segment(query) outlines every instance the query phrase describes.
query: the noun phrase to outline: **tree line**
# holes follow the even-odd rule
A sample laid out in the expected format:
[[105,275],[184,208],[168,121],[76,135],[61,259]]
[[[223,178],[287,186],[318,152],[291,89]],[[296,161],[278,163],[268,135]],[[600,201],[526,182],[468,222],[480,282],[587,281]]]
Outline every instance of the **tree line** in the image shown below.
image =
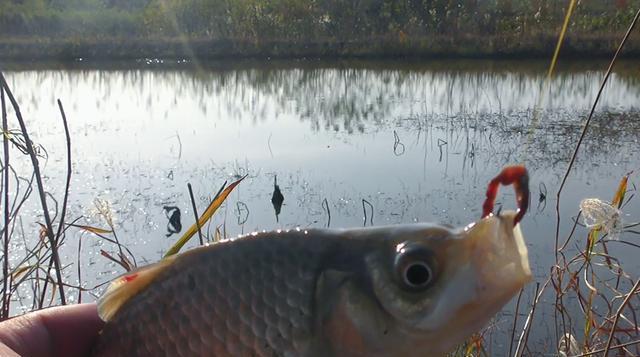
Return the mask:
[[[186,36],[190,38],[270,40],[287,40],[348,39],[382,36],[395,36],[399,41],[412,36],[446,35],[453,36],[476,35],[523,34],[555,32],[561,23],[568,1],[552,0],[275,0],[5,0],[0,3],[0,38],[4,40],[26,38],[116,38],[120,37],[155,38]],[[615,33],[623,30],[633,16],[635,7],[640,4],[638,0],[581,0],[571,23],[571,30],[586,33],[602,32]]]

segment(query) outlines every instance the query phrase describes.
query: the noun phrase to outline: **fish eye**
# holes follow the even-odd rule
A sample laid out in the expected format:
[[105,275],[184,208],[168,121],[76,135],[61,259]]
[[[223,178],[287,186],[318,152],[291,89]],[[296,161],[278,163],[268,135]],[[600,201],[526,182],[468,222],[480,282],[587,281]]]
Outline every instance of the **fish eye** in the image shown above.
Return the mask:
[[404,281],[407,285],[418,288],[427,285],[431,280],[432,274],[431,269],[426,263],[422,262],[414,262],[405,268],[403,275]]
[[402,287],[411,291],[422,291],[429,288],[434,279],[433,260],[433,254],[427,249],[421,246],[418,246],[413,243],[409,243],[405,242],[400,244],[396,247],[396,254],[394,268],[398,276],[398,280]]

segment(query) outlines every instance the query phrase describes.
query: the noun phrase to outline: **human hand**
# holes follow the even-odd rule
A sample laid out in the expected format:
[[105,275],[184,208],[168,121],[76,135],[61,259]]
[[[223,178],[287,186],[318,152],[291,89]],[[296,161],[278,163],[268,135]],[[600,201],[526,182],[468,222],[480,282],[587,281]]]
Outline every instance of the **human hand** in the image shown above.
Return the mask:
[[89,353],[98,333],[104,324],[98,316],[96,304],[80,304],[49,308],[9,319],[0,323],[0,356],[22,356],[45,357],[62,356],[67,357],[85,356]]

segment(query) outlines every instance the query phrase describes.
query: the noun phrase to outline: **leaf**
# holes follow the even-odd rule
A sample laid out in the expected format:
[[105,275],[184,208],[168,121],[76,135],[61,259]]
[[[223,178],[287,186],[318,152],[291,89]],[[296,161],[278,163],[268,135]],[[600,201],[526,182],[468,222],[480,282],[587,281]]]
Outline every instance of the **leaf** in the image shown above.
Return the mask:
[[72,224],[68,224],[68,226],[70,226],[85,230],[92,233],[97,234],[105,234],[112,233],[112,231],[111,230],[99,228],[91,226],[83,225]]
[[629,172],[622,178],[620,182],[617,190],[612,201],[612,206],[614,206],[620,209],[622,204],[624,201],[624,199],[627,187],[628,180],[629,176],[634,172]]
[[123,260],[119,260],[113,257],[112,255],[105,251],[101,249],[100,251],[101,255],[119,265],[125,269],[126,271],[130,271],[133,269],[132,268],[127,262]]
[[596,227],[595,227],[589,231],[588,235],[586,255],[586,259],[590,260],[590,258],[593,253],[594,246],[598,239],[599,233],[601,230],[600,226]]
[[16,280],[17,279],[22,275],[31,269],[37,267],[36,265],[27,265],[16,268],[11,274],[12,280]]
[[[217,196],[210,204],[198,220],[198,224],[202,227],[213,215],[226,199],[233,190],[247,175],[246,175],[231,184],[220,193]],[[163,257],[166,258],[179,252],[179,251],[198,230],[198,225],[194,223],[172,247],[167,252]]]

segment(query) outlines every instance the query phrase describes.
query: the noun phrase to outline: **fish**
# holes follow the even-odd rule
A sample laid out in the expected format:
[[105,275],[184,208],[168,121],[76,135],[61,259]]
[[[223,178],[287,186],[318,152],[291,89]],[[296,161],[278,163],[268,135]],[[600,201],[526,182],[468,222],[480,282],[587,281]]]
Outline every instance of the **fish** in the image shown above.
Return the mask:
[[[503,176],[504,179],[493,180],[488,191],[481,220],[461,228],[428,223],[345,229],[298,229],[255,233],[193,249],[123,275],[112,282],[98,304],[99,314],[106,322],[91,353],[95,356],[443,356],[480,329],[519,291],[532,279],[526,246],[519,224],[528,203],[528,175]],[[496,185],[516,183],[519,210],[491,214]]]

